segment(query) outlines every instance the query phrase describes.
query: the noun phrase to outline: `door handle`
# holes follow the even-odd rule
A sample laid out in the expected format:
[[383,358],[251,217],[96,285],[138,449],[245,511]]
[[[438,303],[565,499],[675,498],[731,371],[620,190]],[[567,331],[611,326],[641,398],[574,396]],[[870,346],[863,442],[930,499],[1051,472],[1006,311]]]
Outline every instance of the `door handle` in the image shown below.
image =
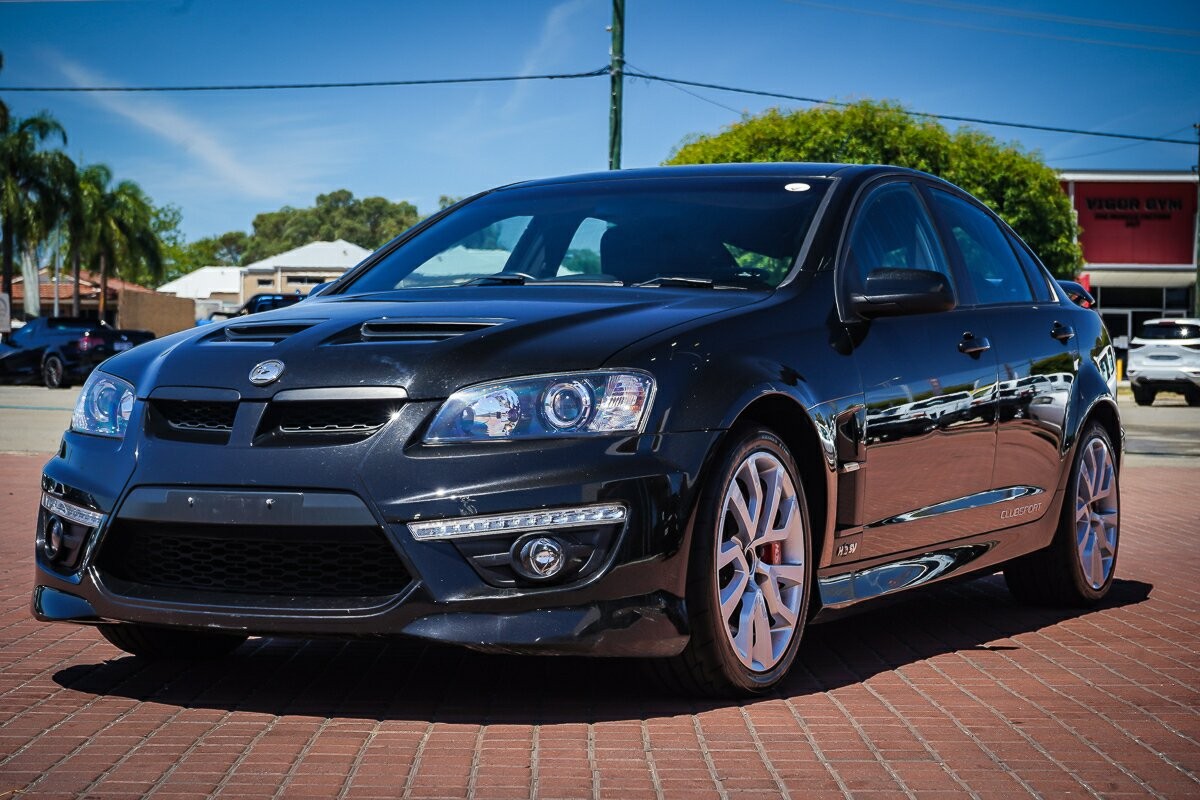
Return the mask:
[[958,345],[958,349],[961,353],[969,355],[976,355],[985,351],[989,350],[991,346],[989,340],[985,337],[977,337],[970,331],[964,333],[962,339]]
[[1059,322],[1055,322],[1051,330],[1051,336],[1061,342],[1065,343],[1075,336],[1075,332],[1072,326],[1064,325]]

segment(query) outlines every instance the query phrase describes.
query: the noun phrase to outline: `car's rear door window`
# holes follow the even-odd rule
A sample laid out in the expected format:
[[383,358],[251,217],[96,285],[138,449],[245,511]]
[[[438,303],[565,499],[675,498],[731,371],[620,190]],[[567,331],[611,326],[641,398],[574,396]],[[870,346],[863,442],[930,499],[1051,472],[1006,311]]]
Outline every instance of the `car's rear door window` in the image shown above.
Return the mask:
[[1009,234],[1008,239],[1022,266],[1025,270],[1027,278],[1032,287],[1035,298],[1038,302],[1050,302],[1056,299],[1050,284],[1050,278],[1046,271],[1025,246]]
[[931,193],[935,209],[948,229],[951,241],[948,246],[957,249],[980,305],[991,305],[1033,302],[1034,296],[1028,280],[1000,228],[986,213],[964,200],[946,192],[934,189]]

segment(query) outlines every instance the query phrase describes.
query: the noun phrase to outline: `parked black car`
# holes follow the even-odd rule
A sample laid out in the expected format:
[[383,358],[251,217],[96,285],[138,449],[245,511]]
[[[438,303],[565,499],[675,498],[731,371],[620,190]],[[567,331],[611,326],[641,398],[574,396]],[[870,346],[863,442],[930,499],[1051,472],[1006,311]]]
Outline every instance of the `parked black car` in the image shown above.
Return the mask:
[[215,321],[264,312],[293,305],[303,300],[305,296],[298,294],[264,293],[254,295],[236,311],[231,313],[217,311],[210,314],[209,319]]
[[45,468],[33,608],[38,619],[96,624],[110,641],[137,655],[220,654],[252,635],[407,635],[491,651],[648,657],[682,687],[713,694],[765,692],[786,676],[806,625],[871,600],[948,578],[1003,569],[1012,592],[1026,601],[1088,606],[1110,590],[1118,552],[1121,441],[1111,344],[1097,313],[1074,305],[1015,233],[969,195],[929,175],[891,167],[769,164],[638,170],[529,182],[484,193],[420,223],[303,305],[174,335],[112,359],[89,380],[59,454]]
[[155,338],[150,331],[119,330],[97,320],[68,317],[36,317],[9,334],[7,342],[0,343],[0,382],[21,383],[42,383],[49,388],[67,388],[84,380],[98,364],[113,355]]

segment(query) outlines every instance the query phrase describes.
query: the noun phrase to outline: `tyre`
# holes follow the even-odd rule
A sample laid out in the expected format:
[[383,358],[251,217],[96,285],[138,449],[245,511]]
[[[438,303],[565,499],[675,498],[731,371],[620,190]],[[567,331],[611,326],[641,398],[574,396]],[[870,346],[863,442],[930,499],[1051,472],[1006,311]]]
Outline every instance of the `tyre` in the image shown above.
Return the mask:
[[807,620],[812,582],[812,545],[804,491],[794,459],[783,442],[768,429],[754,428],[737,432],[701,492],[693,526],[687,594],[691,637],[685,651],[675,658],[656,660],[654,667],[669,686],[687,693],[714,696],[744,696],[767,693],[785,677],[795,658]]
[[1185,398],[1188,405],[1193,407],[1200,406],[1200,389],[1192,389],[1185,392]]
[[1111,587],[1118,555],[1120,526],[1119,478],[1113,446],[1106,431],[1098,424],[1092,423],[1079,442],[1057,530],[1049,547],[1017,560],[1005,567],[1004,574],[1009,589],[1019,601],[1039,605],[1089,607],[1102,600]]
[[229,654],[249,638],[243,634],[207,632],[152,627],[136,624],[106,624],[98,626],[101,633],[110,643],[132,655],[150,659],[205,659],[216,658]]
[[1133,386],[1131,387],[1135,403],[1140,406],[1148,406],[1153,404],[1156,396],[1156,392],[1148,388],[1144,387]]
[[50,355],[44,359],[42,367],[42,374],[43,382],[46,387],[51,389],[62,388],[69,388],[70,384],[65,377],[65,368],[61,359],[55,355]]

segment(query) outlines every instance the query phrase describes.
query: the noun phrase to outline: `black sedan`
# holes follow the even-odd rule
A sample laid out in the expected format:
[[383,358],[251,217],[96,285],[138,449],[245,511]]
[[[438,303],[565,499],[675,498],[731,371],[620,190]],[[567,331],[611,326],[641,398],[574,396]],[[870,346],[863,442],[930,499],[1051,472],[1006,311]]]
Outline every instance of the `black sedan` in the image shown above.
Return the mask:
[[1002,570],[1015,596],[1034,603],[1096,604],[1111,587],[1118,552],[1120,432],[1110,341],[1097,313],[1074,305],[1015,233],[971,196],[929,175],[891,167],[773,164],[626,171],[529,182],[483,193],[422,222],[304,304],[169,336],[106,361],[85,386],[59,453],[44,469],[33,610],[40,620],[93,624],[116,645],[140,656],[219,655],[253,635],[405,635],[491,651],[645,657],[687,690],[715,694],[766,692],[788,673],[806,626],[860,604],[951,577]]

